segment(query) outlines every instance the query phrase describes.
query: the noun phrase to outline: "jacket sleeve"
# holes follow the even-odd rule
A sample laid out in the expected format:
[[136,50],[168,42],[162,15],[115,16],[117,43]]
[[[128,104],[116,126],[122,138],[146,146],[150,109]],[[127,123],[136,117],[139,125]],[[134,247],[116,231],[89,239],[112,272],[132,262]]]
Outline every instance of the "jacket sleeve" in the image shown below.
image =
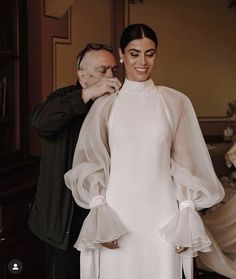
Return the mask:
[[51,136],[62,129],[71,119],[77,116],[84,114],[88,111],[88,105],[84,104],[83,100],[81,96],[81,89],[75,86],[72,86],[60,89],[49,95],[46,101],[40,104],[33,110],[32,115],[32,124],[42,138],[46,138]]
[[84,248],[99,249],[104,247],[100,243],[113,241],[117,239],[127,232],[127,231],[112,208],[107,204],[105,196],[109,177],[110,160],[110,156],[108,138],[107,123],[111,106],[115,97],[113,93],[113,96],[104,96],[95,101],[85,120],[81,129],[73,160],[73,166],[71,170],[65,174],[65,183],[70,189],[75,200],[78,205],[91,210],[84,222],[78,239],[75,246],[79,251]]
[[206,233],[201,219],[197,211],[201,209],[210,207],[219,202],[224,196],[224,190],[215,173],[212,164],[208,151],[199,126],[198,121],[191,103],[187,97],[183,95],[181,103],[181,107],[179,115],[179,119],[175,128],[173,139],[171,155],[171,173],[179,206],[179,212],[162,228],[160,232],[163,237],[174,245],[184,246],[189,248],[183,253],[187,256],[196,256],[198,251],[209,252],[211,243]]

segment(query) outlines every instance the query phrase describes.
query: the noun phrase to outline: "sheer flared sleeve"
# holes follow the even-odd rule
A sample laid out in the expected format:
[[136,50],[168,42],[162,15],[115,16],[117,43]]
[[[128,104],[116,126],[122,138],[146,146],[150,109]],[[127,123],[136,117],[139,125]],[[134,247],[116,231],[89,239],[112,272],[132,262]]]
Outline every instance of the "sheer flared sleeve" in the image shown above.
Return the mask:
[[112,104],[117,94],[112,95],[100,97],[94,104],[90,110],[85,120],[81,129],[74,156],[72,169],[65,174],[65,182],[67,186],[72,192],[72,194],[77,204],[82,207],[91,210],[84,222],[78,239],[75,245],[77,249],[82,250],[83,248],[98,249],[103,247],[100,243],[113,241],[117,239],[127,232],[126,228],[123,225],[116,214],[106,202],[105,196],[109,175],[110,159],[108,138],[107,131],[107,122]]
[[217,203],[219,203],[224,196],[224,190],[215,173],[212,164],[207,148],[200,129],[199,124],[191,103],[187,97],[179,92],[179,97],[174,106],[167,103],[169,110],[169,118],[173,131],[173,137],[171,153],[171,173],[173,180],[176,193],[176,197],[179,205],[179,210],[175,216],[160,230],[162,237],[174,245],[182,246],[189,248],[181,254],[184,256],[192,257],[197,255],[197,251],[205,252],[210,251],[211,242],[206,232],[202,221],[197,211],[201,209],[210,207]]

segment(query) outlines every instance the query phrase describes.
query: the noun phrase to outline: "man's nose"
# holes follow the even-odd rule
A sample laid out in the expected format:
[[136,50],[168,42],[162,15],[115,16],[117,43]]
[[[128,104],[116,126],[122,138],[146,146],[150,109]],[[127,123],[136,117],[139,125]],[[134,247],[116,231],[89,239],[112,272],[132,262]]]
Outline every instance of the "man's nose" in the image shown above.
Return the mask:
[[106,73],[106,77],[111,78],[109,77],[114,77],[114,76],[113,72],[111,68],[107,69]]

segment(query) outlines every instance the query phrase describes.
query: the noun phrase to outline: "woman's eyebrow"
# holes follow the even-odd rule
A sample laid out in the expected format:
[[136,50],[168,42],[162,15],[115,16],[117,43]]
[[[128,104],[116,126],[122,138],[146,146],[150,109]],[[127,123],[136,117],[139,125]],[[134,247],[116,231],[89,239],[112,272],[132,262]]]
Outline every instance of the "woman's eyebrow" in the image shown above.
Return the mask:
[[145,54],[146,52],[150,52],[154,51],[155,53],[156,49],[152,48],[147,50],[146,49]]
[[[141,50],[136,49],[132,48],[134,49],[129,49],[128,52],[134,51],[137,52],[141,52]],[[145,50],[145,52],[154,51],[156,51],[156,49],[152,48]]]
[[134,49],[129,49],[128,52],[134,51],[138,52],[140,52],[142,51],[132,48]]

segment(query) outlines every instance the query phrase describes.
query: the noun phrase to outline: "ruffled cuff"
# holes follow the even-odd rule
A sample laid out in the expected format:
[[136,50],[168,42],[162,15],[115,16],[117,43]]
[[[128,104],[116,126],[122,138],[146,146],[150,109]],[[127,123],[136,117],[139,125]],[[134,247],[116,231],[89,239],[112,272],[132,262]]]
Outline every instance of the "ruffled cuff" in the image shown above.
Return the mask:
[[91,210],[84,222],[80,233],[79,237],[74,246],[76,249],[81,250],[85,248],[94,249],[101,249],[105,248],[99,243],[109,242],[115,240],[119,238],[123,235],[127,233],[127,230],[121,222],[116,214],[109,205],[105,203],[103,196],[98,196],[93,199],[90,203]]
[[197,256],[197,251],[207,252],[212,250],[210,249],[211,242],[209,238],[206,233],[203,223],[199,215],[195,210],[193,201],[189,200],[181,203],[178,213],[173,217],[167,225],[160,229],[160,233],[163,238],[169,242],[173,244],[173,246],[180,246],[189,248],[184,252],[180,255],[193,257]]

